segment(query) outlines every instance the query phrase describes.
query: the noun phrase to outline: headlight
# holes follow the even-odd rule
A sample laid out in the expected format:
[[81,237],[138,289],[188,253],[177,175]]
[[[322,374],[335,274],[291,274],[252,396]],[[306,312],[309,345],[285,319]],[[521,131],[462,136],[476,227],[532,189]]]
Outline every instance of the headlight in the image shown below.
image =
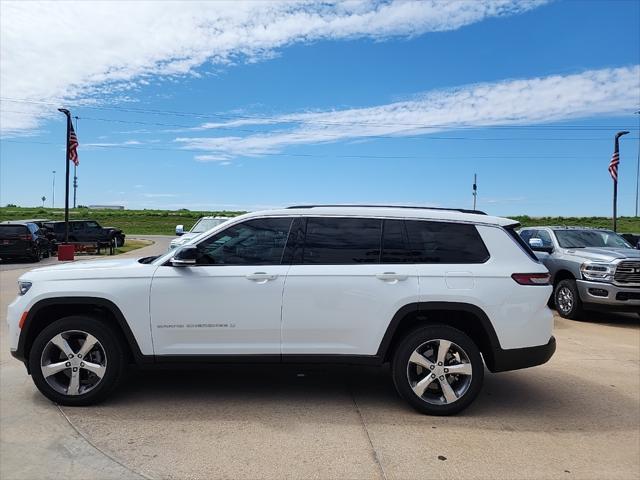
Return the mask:
[[18,287],[19,295],[22,296],[26,294],[28,292],[32,285],[32,283],[27,281],[18,281]]
[[580,270],[584,279],[592,281],[611,282],[613,279],[615,272],[615,265],[604,263],[584,262],[581,266]]

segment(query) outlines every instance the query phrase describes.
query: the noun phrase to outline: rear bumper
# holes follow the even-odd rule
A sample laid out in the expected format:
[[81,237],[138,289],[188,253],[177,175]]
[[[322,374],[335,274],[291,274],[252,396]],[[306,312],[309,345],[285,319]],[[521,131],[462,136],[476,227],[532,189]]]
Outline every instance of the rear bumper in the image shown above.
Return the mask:
[[0,246],[0,258],[15,257],[19,257],[28,256],[33,254],[33,247],[31,246],[25,247],[27,246],[13,247],[14,246],[6,247]]
[[582,280],[576,281],[580,297],[586,308],[595,308],[616,311],[640,311],[640,288],[636,287],[623,287],[601,282],[593,282]]
[[499,349],[493,352],[493,357],[487,366],[493,373],[520,369],[536,366],[546,363],[553,355],[556,349],[556,340],[552,335],[547,344],[538,346],[512,349]]

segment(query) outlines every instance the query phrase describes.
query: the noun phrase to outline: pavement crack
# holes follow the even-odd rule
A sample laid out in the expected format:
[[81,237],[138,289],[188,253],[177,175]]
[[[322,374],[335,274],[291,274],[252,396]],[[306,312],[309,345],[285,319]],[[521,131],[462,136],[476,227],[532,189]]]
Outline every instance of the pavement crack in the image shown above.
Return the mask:
[[72,423],[70,419],[65,413],[60,406],[61,405],[56,404],[56,407],[60,413],[74,431],[84,440],[92,447],[100,453],[108,458],[112,461],[119,465],[126,470],[137,476],[144,478],[148,480],[153,480],[153,478],[143,473],[135,471],[114,457],[110,454],[100,448],[96,445],[82,432]]
[[349,384],[348,390],[361,422],[362,426],[367,438],[373,454],[375,462],[379,469],[383,479],[388,480],[388,478],[377,451],[373,444],[366,422],[357,402],[351,386]]

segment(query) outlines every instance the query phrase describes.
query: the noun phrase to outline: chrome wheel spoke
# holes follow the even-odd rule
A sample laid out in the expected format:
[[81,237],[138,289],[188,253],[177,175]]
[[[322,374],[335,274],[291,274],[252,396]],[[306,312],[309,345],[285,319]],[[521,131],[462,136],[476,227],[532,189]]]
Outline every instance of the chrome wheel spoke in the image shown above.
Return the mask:
[[458,398],[445,376],[445,378],[439,381],[446,403],[451,403],[457,400]]
[[100,378],[102,378],[106,372],[106,367],[102,365],[90,362],[88,362],[84,361],[80,368],[89,371],[93,373]]
[[89,334],[88,334],[86,338],[84,343],[78,353],[83,358],[88,354],[98,341],[95,337]]
[[42,371],[45,378],[58,373],[66,369],[70,368],[67,361],[63,361],[61,362],[53,363],[46,365],[42,365]]
[[472,367],[470,363],[461,363],[459,364],[451,365],[447,366],[448,374],[463,375],[472,376]]
[[67,341],[62,335],[63,334],[59,334],[52,338],[50,342],[56,346],[68,357],[75,354],[75,353]]
[[409,360],[409,362],[420,366],[428,370],[432,370],[434,366],[434,364],[421,354],[416,351],[414,351],[411,356]]
[[424,392],[427,388],[435,379],[430,374],[418,382],[415,386],[412,387],[413,391],[420,397],[422,397],[424,393]]
[[68,396],[69,395],[78,395],[79,393],[79,386],[80,388],[79,380],[80,380],[78,371],[72,373],[67,391]]
[[437,359],[438,364],[440,365],[444,364],[446,356],[449,351],[451,344],[451,342],[447,340],[440,340],[439,342],[439,346],[438,350]]

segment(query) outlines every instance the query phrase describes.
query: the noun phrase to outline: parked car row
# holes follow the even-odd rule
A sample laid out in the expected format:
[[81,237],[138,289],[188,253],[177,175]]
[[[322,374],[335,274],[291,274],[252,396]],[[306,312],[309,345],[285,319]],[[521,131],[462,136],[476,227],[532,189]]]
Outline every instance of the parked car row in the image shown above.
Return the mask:
[[[26,220],[8,221],[0,223],[0,259],[26,258],[36,262],[43,258],[48,257],[57,250],[57,246],[65,241],[65,221],[53,221],[45,219],[30,219]],[[70,220],[69,225],[69,242],[76,243],[93,243],[108,244],[118,247],[125,244],[125,235],[123,231],[114,227],[102,227],[94,220]]]

